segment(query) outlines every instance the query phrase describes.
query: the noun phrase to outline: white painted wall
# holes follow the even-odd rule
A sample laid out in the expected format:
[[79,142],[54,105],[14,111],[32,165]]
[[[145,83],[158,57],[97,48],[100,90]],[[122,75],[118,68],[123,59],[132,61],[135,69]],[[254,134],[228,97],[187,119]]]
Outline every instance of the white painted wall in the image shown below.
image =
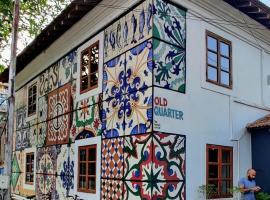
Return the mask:
[[[231,7],[220,0],[206,0],[202,1],[190,0],[173,0],[177,3],[188,8],[187,27],[187,87],[186,94],[189,101],[189,106],[190,128],[187,134],[187,180],[186,184],[187,194],[187,200],[191,200],[198,199],[198,186],[205,184],[206,165],[205,160],[206,154],[206,144],[212,144],[234,146],[234,184],[236,185],[240,176],[244,176],[246,169],[251,167],[251,146],[250,135],[245,128],[247,124],[269,113],[270,101],[270,87],[267,83],[267,75],[270,75],[270,37],[269,30],[254,30],[252,35],[248,29],[242,27],[238,27],[223,23],[222,25],[220,20],[241,20],[242,15]],[[101,7],[97,7],[74,26],[46,50],[29,64],[27,68],[18,74],[16,78],[16,87],[18,88],[69,51],[119,15],[124,10]],[[216,86],[205,81],[205,30],[209,30],[231,41],[232,43],[233,63],[233,89],[231,90]],[[123,7],[128,7],[137,1],[131,0],[118,0],[113,1],[105,0],[103,4],[112,4],[116,2]],[[207,22],[198,18],[193,15],[219,20]],[[254,21],[248,18],[248,23],[257,24],[258,27],[264,28]],[[253,35],[258,37],[255,41]],[[32,74],[31,78],[28,74]],[[238,142],[233,140],[241,140]]]

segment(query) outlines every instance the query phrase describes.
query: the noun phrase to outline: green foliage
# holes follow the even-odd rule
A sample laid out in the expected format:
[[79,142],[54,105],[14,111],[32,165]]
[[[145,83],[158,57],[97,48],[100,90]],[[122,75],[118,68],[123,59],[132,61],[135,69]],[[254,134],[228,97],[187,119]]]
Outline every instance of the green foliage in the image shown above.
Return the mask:
[[0,64],[0,73],[1,73],[5,70],[5,66],[2,64]]
[[266,193],[262,192],[258,192],[260,193],[256,194],[256,200],[270,200],[270,195]]
[[[41,31],[43,29],[73,0],[20,0],[20,11],[19,34],[19,40],[23,40],[20,42],[25,45],[29,44],[30,40],[37,36]],[[10,40],[12,29],[13,14],[14,0],[0,0],[0,52],[4,52],[2,50],[10,46]],[[0,61],[4,62],[1,55],[0,56]]]

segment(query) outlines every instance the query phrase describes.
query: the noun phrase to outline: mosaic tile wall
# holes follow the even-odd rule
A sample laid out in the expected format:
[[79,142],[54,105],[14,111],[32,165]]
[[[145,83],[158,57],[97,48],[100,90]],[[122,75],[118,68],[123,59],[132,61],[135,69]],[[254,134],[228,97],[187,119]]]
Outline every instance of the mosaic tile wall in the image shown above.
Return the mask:
[[[101,159],[101,199],[185,199],[185,137],[183,133],[173,134],[153,131],[153,100],[155,96],[155,87],[185,93],[186,77],[185,50],[186,38],[185,11],[175,6],[161,0],[146,0],[110,26],[104,30],[104,57],[102,93],[79,101],[76,95],[76,79],[80,70],[77,60],[77,50],[73,51],[43,72],[34,80],[16,92],[16,125],[15,129],[12,171],[12,192],[24,196],[36,193],[37,199],[71,199],[74,194],[74,147],[74,141],[98,136],[102,137],[101,151],[99,155]],[[25,171],[25,150],[29,148],[36,148],[35,161],[36,166],[35,177],[35,190],[27,190],[24,185]],[[33,116],[27,116],[27,89],[35,81],[38,87],[37,100],[37,113]]]

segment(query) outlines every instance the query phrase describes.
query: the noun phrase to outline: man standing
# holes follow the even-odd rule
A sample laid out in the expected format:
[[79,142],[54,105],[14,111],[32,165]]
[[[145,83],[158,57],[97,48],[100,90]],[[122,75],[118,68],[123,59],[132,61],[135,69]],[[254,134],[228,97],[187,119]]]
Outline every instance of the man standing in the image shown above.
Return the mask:
[[256,176],[256,171],[253,169],[248,169],[247,173],[247,177],[242,178],[239,180],[239,184],[240,190],[242,194],[242,199],[245,200],[257,200],[255,199],[255,195],[254,193],[259,191],[262,189],[258,186],[256,186],[255,178]]

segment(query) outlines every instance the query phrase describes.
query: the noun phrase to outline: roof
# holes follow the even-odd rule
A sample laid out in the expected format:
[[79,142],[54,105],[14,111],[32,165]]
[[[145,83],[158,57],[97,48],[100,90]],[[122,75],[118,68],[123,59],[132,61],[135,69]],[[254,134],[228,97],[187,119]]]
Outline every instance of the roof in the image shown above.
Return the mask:
[[247,125],[247,129],[250,130],[257,129],[266,128],[270,128],[270,114],[269,114],[264,117],[259,119],[254,122],[251,123]]
[[[75,0],[57,17],[36,37],[34,41],[27,46],[17,57],[17,63],[16,74],[20,72],[28,64],[44,50],[46,49],[56,40],[62,35],[71,27],[77,22],[87,13],[91,10],[95,8],[96,6],[102,0]],[[270,29],[270,18],[269,20],[270,12],[270,8],[265,5],[257,0],[224,0],[234,7],[240,10],[265,26]]]
[[246,14],[250,17],[263,25],[269,29],[270,29],[270,8],[266,5],[258,0],[223,0],[228,3],[232,6]]
[[86,14],[91,10],[96,7],[96,5],[102,0],[74,0],[45,28],[17,57],[17,63],[16,74],[18,73],[29,63],[44,50],[46,49],[56,40],[62,35],[77,22]]

